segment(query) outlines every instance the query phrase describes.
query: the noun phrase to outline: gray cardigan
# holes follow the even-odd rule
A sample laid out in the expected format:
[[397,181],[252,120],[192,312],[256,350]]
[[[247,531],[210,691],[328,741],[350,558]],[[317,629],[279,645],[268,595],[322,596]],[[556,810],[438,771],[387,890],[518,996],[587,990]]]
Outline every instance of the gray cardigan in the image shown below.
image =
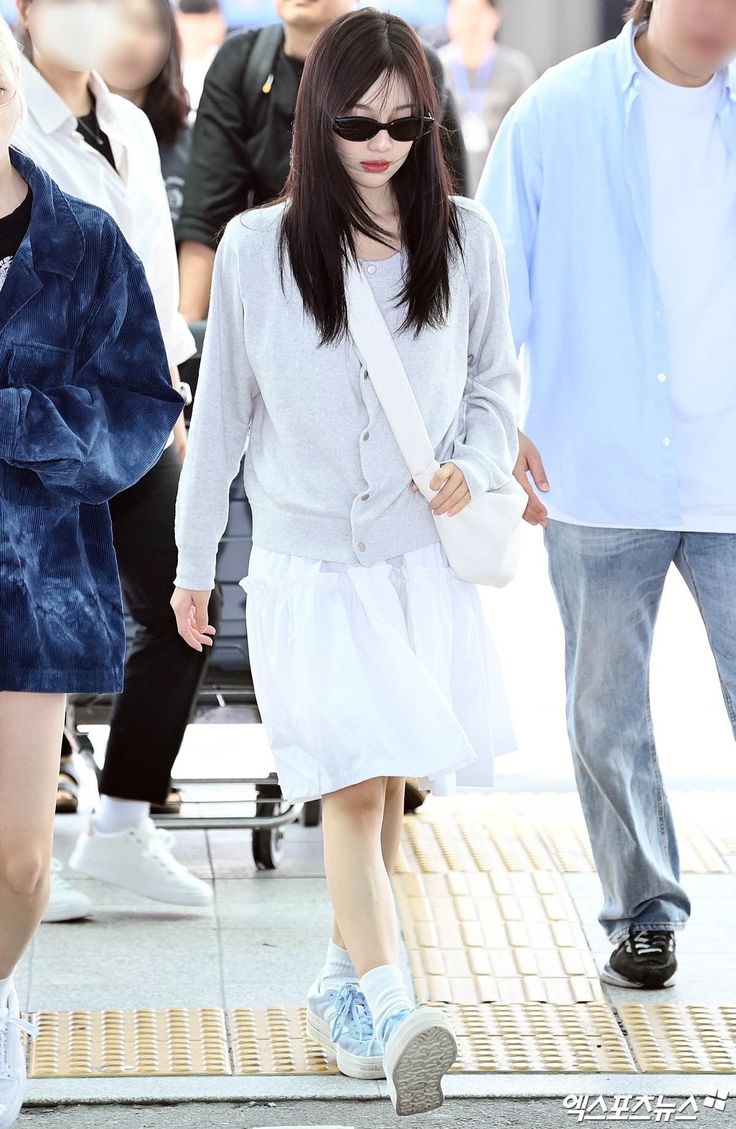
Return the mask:
[[[176,508],[176,538],[179,554],[175,586],[204,591],[214,586],[216,553],[227,522],[229,488],[246,450],[244,484],[253,512],[253,544],[281,552],[366,566],[439,540],[427,499],[411,490],[411,479],[360,357],[350,338],[321,348],[315,323],[304,313],[301,297],[287,264],[283,291],[276,249],[284,204],[245,213],[229,222],[216,255],[209,319]],[[484,208],[468,199],[455,197],[461,221],[465,261],[456,256],[451,275],[451,309],[443,327],[398,334],[402,314],[393,304],[406,260],[404,251],[366,268],[408,373],[439,462],[454,461],[465,474],[472,497],[508,482],[518,453],[517,422],[520,377],[508,317],[508,292],[499,237]]]

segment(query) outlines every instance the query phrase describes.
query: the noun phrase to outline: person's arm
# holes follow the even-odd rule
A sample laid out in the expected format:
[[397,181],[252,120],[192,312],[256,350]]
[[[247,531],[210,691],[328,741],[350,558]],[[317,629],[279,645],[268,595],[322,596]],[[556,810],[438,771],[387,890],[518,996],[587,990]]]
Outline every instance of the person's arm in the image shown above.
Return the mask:
[[542,190],[542,155],[539,113],[535,99],[527,92],[504,118],[494,141],[479,184],[475,199],[486,208],[498,230],[504,251],[510,296],[510,317],[518,354],[527,340],[531,318],[531,276]]
[[179,253],[180,291],[180,311],[188,322],[203,321],[207,316],[216,250],[202,243],[188,240],[181,243]]
[[206,592],[214,587],[216,555],[228,519],[230,486],[238,470],[246,446],[254,402],[259,389],[245,347],[243,298],[240,289],[237,241],[240,230],[235,220],[226,230],[215,258],[211,302],[189,432],[188,451],[183,466],[176,503],[175,536],[179,553],[175,587],[191,591]]
[[51,495],[77,503],[101,504],[139,480],[156,462],[183,407],[181,396],[172,387],[159,323],[142,265],[116,227],[110,239],[104,240],[99,252],[105,263],[77,355],[80,362],[72,381],[54,386],[34,386],[32,370],[20,384],[0,389],[0,458],[12,466],[35,472]]
[[468,378],[466,385],[464,431],[454,443],[449,458],[464,474],[471,499],[486,491],[497,489],[510,480],[518,453],[518,419],[520,396],[520,372],[508,315],[508,289],[500,241],[493,225],[486,217],[475,216],[466,220],[468,231],[466,242],[470,303]]
[[[180,310],[179,274],[175,239],[167,193],[161,170],[159,149],[153,129],[144,113],[134,107],[128,107],[126,112],[134,114],[135,127],[138,131],[143,170],[146,176],[146,237],[136,249],[143,263],[158,315],[170,366],[173,370],[196,352],[196,345],[194,339]],[[172,381],[176,385],[179,376],[172,371]]]
[[206,318],[217,237],[226,223],[245,206],[253,177],[247,155],[247,146],[250,130],[241,89],[242,76],[254,38],[254,33],[237,33],[225,41],[220,48],[207,73],[193,131],[191,154],[186,177],[182,209],[177,228],[180,252],[181,311],[190,322]]
[[[488,209],[498,227],[505,254],[510,293],[510,315],[516,351],[520,352],[528,337],[532,315],[531,280],[543,183],[543,163],[539,109],[535,99],[527,92],[504,119],[493,145],[475,198]],[[531,524],[547,524],[547,510],[534,491],[529,476],[538,489],[548,492],[549,485],[540,453],[528,437],[520,433],[518,459],[513,473],[528,494],[529,502],[524,517]]]

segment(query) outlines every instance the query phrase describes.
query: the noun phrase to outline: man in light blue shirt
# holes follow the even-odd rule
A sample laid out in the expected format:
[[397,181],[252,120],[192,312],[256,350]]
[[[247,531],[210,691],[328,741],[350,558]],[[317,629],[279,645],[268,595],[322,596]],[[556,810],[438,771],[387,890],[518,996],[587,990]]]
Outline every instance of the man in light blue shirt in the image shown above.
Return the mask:
[[501,126],[477,194],[499,226],[507,257],[516,348],[524,350],[528,375],[527,414],[516,473],[529,495],[527,521],[544,526],[552,581],[565,625],[568,726],[577,780],[605,898],[600,920],[615,948],[603,974],[606,981],[630,987],[659,988],[675,982],[675,933],[688,919],[691,904],[680,882],[678,847],[652,738],[648,683],[652,636],[666,574],[674,562],[699,604],[711,641],[731,721],[736,731],[736,490],[732,455],[736,438],[736,71],[736,0],[636,0],[620,37],[551,69],[523,96]]

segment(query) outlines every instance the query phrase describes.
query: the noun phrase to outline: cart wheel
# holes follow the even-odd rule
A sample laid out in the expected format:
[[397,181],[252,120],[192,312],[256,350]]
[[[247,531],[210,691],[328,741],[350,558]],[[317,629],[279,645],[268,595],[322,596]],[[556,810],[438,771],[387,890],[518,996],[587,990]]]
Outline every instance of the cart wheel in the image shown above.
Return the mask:
[[320,825],[321,821],[322,803],[320,799],[305,802],[302,813],[302,822],[305,827],[316,827]]
[[252,846],[254,859],[257,870],[276,870],[282,861],[285,847],[285,837],[282,829],[257,829],[252,832]]

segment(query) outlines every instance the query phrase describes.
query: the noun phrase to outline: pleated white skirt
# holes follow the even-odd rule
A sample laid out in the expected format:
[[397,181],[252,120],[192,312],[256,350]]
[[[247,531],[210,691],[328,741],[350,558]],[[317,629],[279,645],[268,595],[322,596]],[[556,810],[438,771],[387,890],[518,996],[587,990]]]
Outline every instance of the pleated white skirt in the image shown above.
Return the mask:
[[254,689],[285,799],[298,803],[371,778],[383,775],[417,777],[422,787],[438,795],[454,795],[458,786],[489,787],[494,783],[494,756],[513,750],[515,743],[498,660],[475,586],[459,579],[450,566],[440,541],[371,566],[352,566],[252,546],[248,574],[239,583],[247,593],[246,626]]

